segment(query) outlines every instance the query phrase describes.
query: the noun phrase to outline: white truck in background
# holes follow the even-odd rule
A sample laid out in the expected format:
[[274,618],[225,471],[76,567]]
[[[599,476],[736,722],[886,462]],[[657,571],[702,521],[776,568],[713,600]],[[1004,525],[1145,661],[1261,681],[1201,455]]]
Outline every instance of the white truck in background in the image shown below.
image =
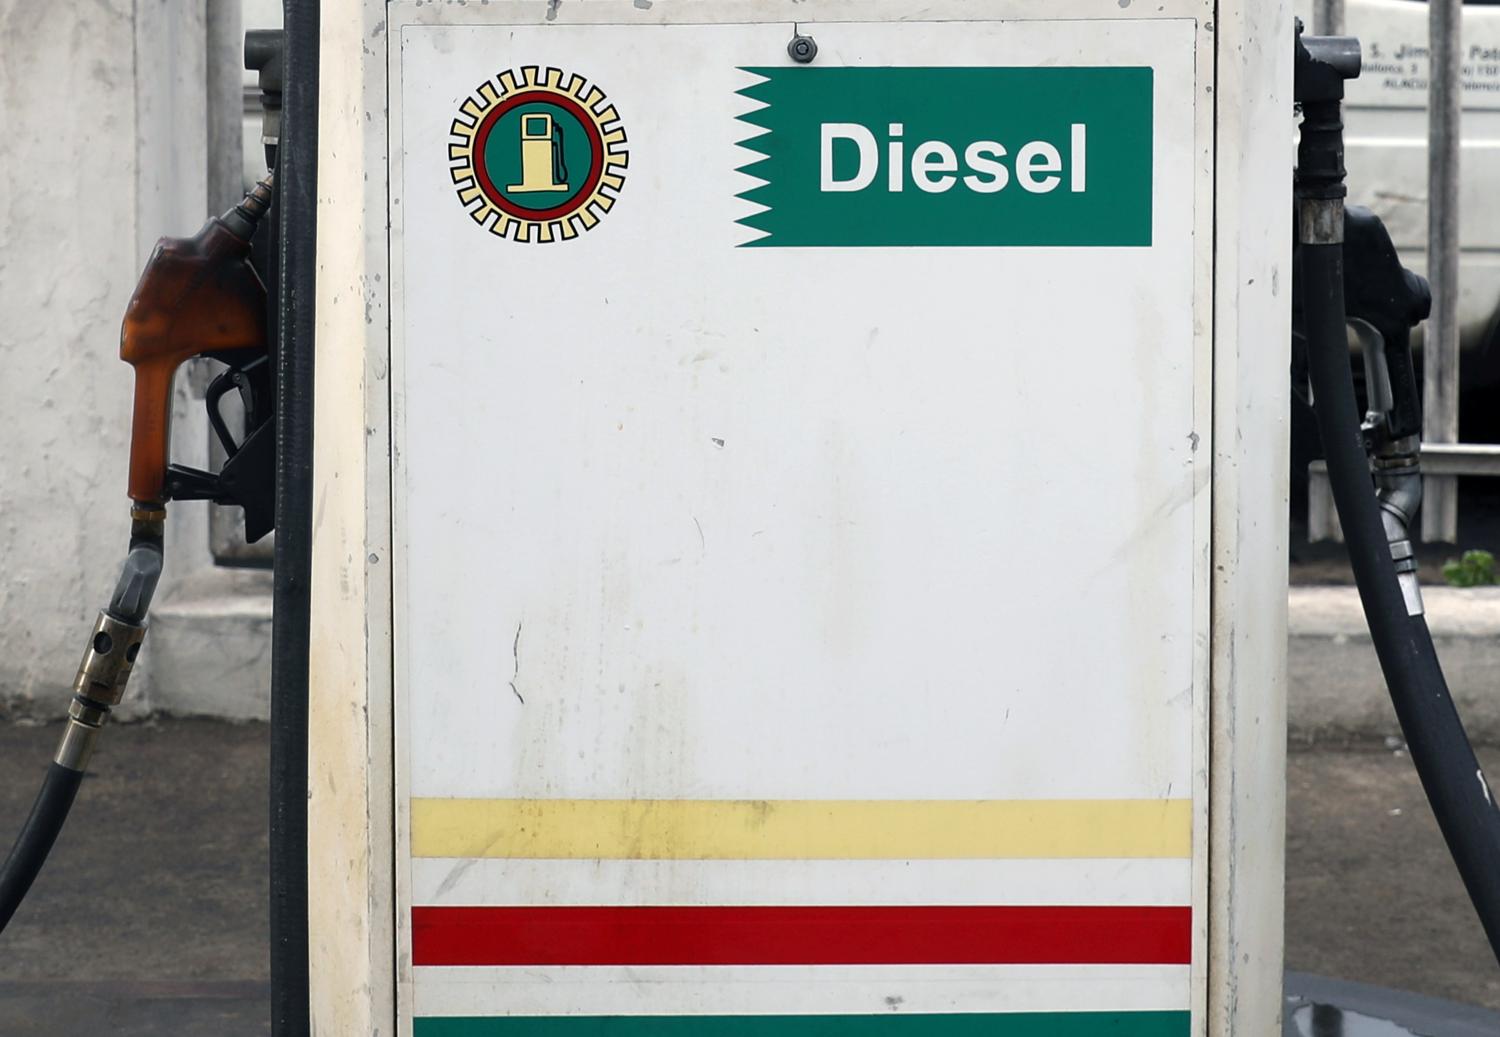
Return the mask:
[[[1407,267],[1426,272],[1427,192],[1428,4],[1423,0],[1346,0],[1344,33],[1358,37],[1364,50],[1362,75],[1348,85],[1345,113],[1349,203],[1368,206],[1385,221]],[[1462,18],[1463,100],[1460,170],[1460,241],[1459,314],[1466,390],[1500,383],[1500,160],[1500,4],[1466,1]],[[1311,32],[1313,24],[1313,0],[1297,0],[1296,11]]]

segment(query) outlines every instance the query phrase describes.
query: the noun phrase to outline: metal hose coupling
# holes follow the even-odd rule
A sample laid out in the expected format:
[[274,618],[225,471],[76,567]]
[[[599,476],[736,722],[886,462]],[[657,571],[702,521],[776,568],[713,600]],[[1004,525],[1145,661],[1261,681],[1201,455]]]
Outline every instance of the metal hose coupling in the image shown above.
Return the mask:
[[86,769],[99,734],[112,709],[121,701],[132,669],[146,633],[146,625],[119,620],[105,609],[100,612],[73,683],[73,695],[64,732],[54,758],[59,765],[78,771]]
[[1409,530],[1422,498],[1422,489],[1417,436],[1400,439],[1372,458],[1372,473],[1384,528],[1408,616],[1421,616],[1424,611],[1418,576],[1418,566]]
[[147,631],[147,613],[162,571],[162,536],[165,512],[160,505],[135,505],[132,510],[132,544],[109,605],[100,611],[74,680],[66,725],[53,762],[80,773],[86,769],[100,732],[112,709],[120,703]]

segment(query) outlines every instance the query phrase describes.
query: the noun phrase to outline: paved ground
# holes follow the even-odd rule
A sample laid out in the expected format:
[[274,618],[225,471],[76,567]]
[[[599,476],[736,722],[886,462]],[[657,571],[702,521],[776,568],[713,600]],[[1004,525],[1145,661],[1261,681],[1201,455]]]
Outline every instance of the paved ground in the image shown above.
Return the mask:
[[[0,940],[0,1032],[10,1037],[148,1037],[183,1034],[247,1037],[268,1033],[267,751],[265,726],[181,720],[116,726],[106,732],[67,827],[30,896]],[[17,727],[0,725],[0,839],[7,846],[30,804],[56,741],[58,728]]]
[[[49,867],[0,943],[0,1033],[17,1037],[110,1034],[125,1037],[194,1033],[231,1037],[266,1033],[266,729],[262,726],[178,720],[110,729]],[[1377,746],[1294,748],[1290,768],[1288,967],[1386,985],[1500,1008],[1500,969],[1489,955],[1404,754]],[[26,811],[55,740],[56,728],[0,726],[0,838],[6,841]],[[1483,752],[1487,768],[1500,775],[1500,749]]]
[[[1338,750],[1324,747],[1294,750],[1289,767],[1288,870],[1287,902],[1288,968],[1399,988],[1500,1009],[1500,967],[1490,952],[1438,832],[1411,764],[1404,752],[1370,747]],[[1500,776],[1500,749],[1490,748],[1479,751],[1487,774]]]

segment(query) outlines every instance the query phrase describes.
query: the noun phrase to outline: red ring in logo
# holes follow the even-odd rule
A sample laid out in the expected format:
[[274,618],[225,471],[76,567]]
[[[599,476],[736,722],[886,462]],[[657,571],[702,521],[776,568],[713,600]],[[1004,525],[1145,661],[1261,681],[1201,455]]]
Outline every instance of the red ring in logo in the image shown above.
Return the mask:
[[[487,113],[476,132],[473,163],[478,183],[485,196],[500,210],[517,219],[540,222],[564,217],[581,208],[584,200],[592,196],[601,178],[604,164],[604,144],[595,118],[569,97],[548,91],[530,90],[508,96]],[[549,209],[538,210],[521,207],[508,200],[490,179],[484,158],[489,135],[495,124],[505,113],[518,106],[529,102],[540,102],[558,106],[572,114],[585,129],[591,146],[591,166],[584,185],[568,201]]]

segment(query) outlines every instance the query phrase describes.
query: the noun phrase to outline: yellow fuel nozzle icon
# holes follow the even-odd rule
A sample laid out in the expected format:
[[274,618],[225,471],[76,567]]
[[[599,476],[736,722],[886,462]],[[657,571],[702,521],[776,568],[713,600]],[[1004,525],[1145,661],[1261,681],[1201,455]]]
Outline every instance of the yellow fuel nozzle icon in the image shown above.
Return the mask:
[[522,114],[520,123],[521,183],[508,185],[504,190],[514,193],[568,192],[567,172],[563,157],[563,141],[562,128],[556,125],[552,115],[544,113]]

